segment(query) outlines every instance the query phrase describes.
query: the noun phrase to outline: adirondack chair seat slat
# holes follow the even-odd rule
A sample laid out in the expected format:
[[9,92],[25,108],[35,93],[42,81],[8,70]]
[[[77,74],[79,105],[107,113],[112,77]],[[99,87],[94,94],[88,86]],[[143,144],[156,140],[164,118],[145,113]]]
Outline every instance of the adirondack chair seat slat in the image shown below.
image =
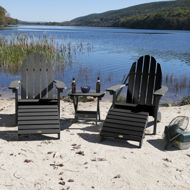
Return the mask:
[[59,114],[57,109],[53,108],[54,109],[49,109],[45,108],[43,109],[18,109],[18,113],[44,113],[45,112],[50,114],[51,113],[57,112],[55,113]]
[[[126,129],[126,125],[124,124],[119,123],[121,124],[116,123],[118,124],[114,123],[110,123],[106,121],[105,123],[104,121],[104,126],[107,127],[111,128]],[[140,127],[127,125],[127,129],[130,130],[135,131],[139,131],[143,132],[144,131],[144,127]]]
[[58,114],[55,116],[40,116],[42,115],[34,116],[29,116],[31,117],[27,116],[28,117],[24,116],[20,116],[18,117],[18,121],[31,121],[35,120],[33,121],[44,120],[58,120]]
[[120,120],[112,119],[109,118],[109,114],[107,118],[106,117],[107,122],[117,124],[123,124],[127,125],[140,127],[144,128],[144,123],[146,122],[142,122],[145,120],[143,120],[140,122],[134,121],[136,120],[132,121],[127,121],[122,118]]
[[[162,73],[160,64],[156,62],[155,58],[148,55],[140,57],[137,61],[132,64],[131,68],[127,77],[123,80],[123,84],[116,85],[107,89],[113,96],[113,102],[107,115],[102,127],[100,134],[101,140],[105,137],[112,137],[119,138],[121,137],[126,140],[133,140],[139,142],[139,147],[141,147],[145,129],[148,121],[148,116],[154,116],[154,129],[153,134],[156,134],[157,121],[160,121],[161,115],[158,111],[160,98],[167,92],[167,87],[162,87]],[[127,86],[126,98],[124,102],[119,102],[119,95],[122,95],[122,88]]]
[[58,105],[18,105],[18,109],[58,109]]
[[[131,114],[127,116],[116,115],[118,114],[115,115],[114,113],[110,113],[107,117],[109,119],[113,119],[117,121],[117,120],[121,120],[131,122],[135,122],[144,123],[144,119],[145,120],[147,119],[143,117],[144,118],[141,118],[135,117],[137,115],[133,114]],[[134,117],[131,117],[129,116],[133,115],[131,116],[135,116]]]
[[38,120],[40,121],[31,120],[27,121],[23,120],[19,120],[18,123],[18,125],[27,125],[28,124],[29,125],[34,124],[38,125],[39,124],[59,124],[59,121],[55,120]]
[[139,117],[143,116],[142,117],[145,115],[146,117],[147,113],[148,112],[144,112],[140,111],[142,112],[137,111],[133,111],[130,109],[120,109],[116,107],[117,108],[110,108],[110,111],[113,112],[122,113],[126,113],[130,115],[131,118],[133,114],[134,115],[135,113],[136,117],[138,116]]
[[115,102],[115,106],[119,106],[117,107],[122,106],[128,107],[126,106],[131,107],[137,107],[138,105],[139,104],[126,103],[119,102]]
[[126,103],[126,105],[122,103],[123,104],[117,104],[116,102],[115,107],[115,108],[122,109],[130,109],[128,110],[135,112],[133,113],[144,112],[142,111],[146,110],[145,115],[147,111],[151,117],[152,116],[154,115],[154,107],[149,105],[139,105],[141,104],[137,105],[135,103],[135,106],[131,106],[130,104]]
[[[130,112],[132,113],[128,113],[128,118],[127,116],[128,120],[132,120],[134,118],[139,119],[137,118],[142,119],[144,119],[144,116],[137,113],[134,114],[134,112]],[[120,117],[126,117],[126,113],[124,112],[125,113],[121,112],[120,112],[113,110],[112,110],[109,112],[111,117],[113,114],[116,118],[117,116]]]
[[47,100],[41,99],[19,99],[18,102],[19,105],[23,105],[21,104],[26,105],[31,105],[29,104],[34,105],[38,104],[41,105],[46,104],[44,105],[53,104],[57,104],[58,100],[59,99],[45,99]]
[[140,142],[142,139],[142,137],[140,136],[129,135],[117,133],[111,132],[106,132],[102,131],[100,135],[106,138],[106,137],[110,138],[114,138],[126,140],[136,141]]
[[[18,117],[24,117],[31,116],[29,117],[35,116],[39,116],[39,112],[26,112],[22,111],[24,112],[18,112]],[[49,112],[40,112],[40,115],[43,116],[59,116],[57,112],[57,110]]]
[[[24,60],[21,69],[21,81],[13,81],[9,86],[10,90],[11,88],[15,94],[15,100],[16,124],[18,124],[18,134],[37,134],[35,133],[46,134],[53,133],[58,134],[58,138],[60,138],[60,94],[66,87],[64,83],[60,81],[53,81],[53,72],[52,65],[48,59],[43,55],[39,53],[31,53],[29,57]],[[53,93],[54,83],[57,90],[57,95],[54,95]],[[18,96],[18,92],[20,86],[21,92],[21,100]]]
[[126,126],[126,129],[115,128],[105,127],[104,126],[103,132],[111,132],[121,134],[127,135],[131,135],[141,137],[143,136],[143,133],[140,131],[128,130]]
[[22,135],[37,134],[59,134],[60,130],[59,128],[57,129],[39,129],[41,128],[37,129],[38,130],[35,129],[31,130],[33,129],[27,130],[20,130],[18,131],[18,135]]
[[29,130],[33,129],[31,130],[42,129],[59,129],[59,124],[55,125],[54,123],[53,125],[51,124],[46,125],[48,124],[45,125],[41,124],[39,125],[20,125],[20,129],[25,130]]

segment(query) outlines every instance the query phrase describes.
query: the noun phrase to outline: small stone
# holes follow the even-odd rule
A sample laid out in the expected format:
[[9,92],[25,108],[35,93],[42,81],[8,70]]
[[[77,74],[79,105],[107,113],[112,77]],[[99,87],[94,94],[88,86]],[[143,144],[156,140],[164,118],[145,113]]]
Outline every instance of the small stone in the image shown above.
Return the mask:
[[26,159],[25,158],[24,162],[27,163],[34,162],[32,160]]
[[57,164],[56,166],[61,167],[65,166],[62,164]]
[[85,155],[84,152],[84,151],[79,151],[75,153],[83,156]]
[[63,167],[65,165],[61,164],[57,164],[53,163],[55,164],[50,164],[51,167],[52,165],[54,169],[57,169],[57,167]]
[[100,161],[108,161],[104,158],[98,158],[95,160]]
[[72,144],[74,150],[75,149],[80,149],[81,147],[80,143],[79,145],[75,144]]
[[73,179],[69,179],[68,182],[74,182],[74,180]]
[[96,187],[92,186],[90,187],[93,189]]
[[116,178],[120,178],[122,176],[119,174],[114,177],[116,180]]
[[167,158],[162,159],[167,162],[173,162]]
[[85,162],[84,165],[87,165],[88,163],[89,162]]
[[182,172],[183,170],[177,168],[176,171]]
[[65,173],[63,171],[59,173],[59,175],[63,175]]
[[60,181],[59,184],[61,185],[65,185],[65,182],[64,181]]
[[62,159],[65,157],[61,154],[60,157]]

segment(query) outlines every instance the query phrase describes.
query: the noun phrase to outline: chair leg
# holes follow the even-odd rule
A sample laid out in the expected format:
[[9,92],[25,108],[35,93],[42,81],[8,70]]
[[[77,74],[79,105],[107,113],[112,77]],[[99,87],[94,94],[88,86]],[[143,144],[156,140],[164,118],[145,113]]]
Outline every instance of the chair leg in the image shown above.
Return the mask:
[[142,139],[139,143],[139,148],[143,147],[142,146]]
[[104,138],[102,135],[99,135],[99,137],[98,141],[101,142],[105,139]]
[[154,127],[153,134],[156,135],[157,126],[157,122],[160,122],[161,120],[161,112],[157,112],[156,116],[154,118]]
[[161,112],[158,112],[157,115],[157,122],[161,122]]
[[60,133],[58,133],[58,139],[60,139]]
[[141,141],[139,141],[139,148],[143,147],[142,146],[143,140],[145,137],[145,132],[142,137]]
[[19,142],[21,139],[21,134],[17,134],[17,138]]
[[153,134],[156,135],[157,125],[157,116],[155,116],[154,121],[154,125]]

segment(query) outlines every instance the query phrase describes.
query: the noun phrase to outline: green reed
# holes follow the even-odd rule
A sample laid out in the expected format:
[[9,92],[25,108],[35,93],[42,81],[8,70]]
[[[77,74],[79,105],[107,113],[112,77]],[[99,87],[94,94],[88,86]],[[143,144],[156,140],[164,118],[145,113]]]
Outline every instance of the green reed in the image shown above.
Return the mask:
[[[0,35],[0,67],[2,68],[6,71],[8,71],[12,73],[16,73],[19,69],[22,63],[22,62],[30,53],[35,52],[43,53],[49,59],[50,59],[54,61],[59,61],[59,63],[63,63],[63,64],[67,61],[71,61],[72,59],[72,54],[76,55],[79,51],[79,53],[83,51],[83,44],[81,43],[78,45],[73,45],[69,42],[70,43],[66,43],[63,41],[59,43],[56,43],[54,39],[49,37],[47,37],[45,33],[41,36],[37,36],[20,33],[17,33],[17,35],[12,34],[10,37]],[[89,51],[89,44],[87,44],[87,51]]]

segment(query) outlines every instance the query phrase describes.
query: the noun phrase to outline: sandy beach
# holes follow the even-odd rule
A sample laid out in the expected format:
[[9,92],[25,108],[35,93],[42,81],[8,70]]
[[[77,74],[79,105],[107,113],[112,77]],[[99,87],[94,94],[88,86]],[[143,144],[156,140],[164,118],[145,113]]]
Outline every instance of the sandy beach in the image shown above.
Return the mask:
[[[73,103],[61,101],[61,139],[57,141],[57,135],[23,137],[21,141],[17,141],[17,127],[14,126],[14,100],[10,100],[0,99],[0,190],[54,190],[89,190],[93,189],[98,190],[122,190],[133,189],[137,190],[144,189],[150,190],[171,189],[173,190],[190,189],[190,149],[184,150],[180,150],[171,147],[168,151],[164,151],[164,145],[162,137],[165,126],[175,117],[179,115],[190,116],[190,105],[179,107],[164,107],[160,108],[162,115],[162,122],[158,123],[157,132],[155,136],[151,135],[153,128],[152,124],[153,118],[149,117],[149,126],[146,130],[146,135],[141,149],[137,148],[138,143],[134,142],[123,142],[110,140],[106,140],[101,143],[98,142],[98,136],[103,122],[99,122],[96,126],[94,121],[86,122],[81,121],[73,123],[74,114]],[[100,102],[102,120],[105,119],[108,110],[112,102]],[[89,102],[85,103],[79,103],[80,107],[92,110],[96,108],[96,102]]]

